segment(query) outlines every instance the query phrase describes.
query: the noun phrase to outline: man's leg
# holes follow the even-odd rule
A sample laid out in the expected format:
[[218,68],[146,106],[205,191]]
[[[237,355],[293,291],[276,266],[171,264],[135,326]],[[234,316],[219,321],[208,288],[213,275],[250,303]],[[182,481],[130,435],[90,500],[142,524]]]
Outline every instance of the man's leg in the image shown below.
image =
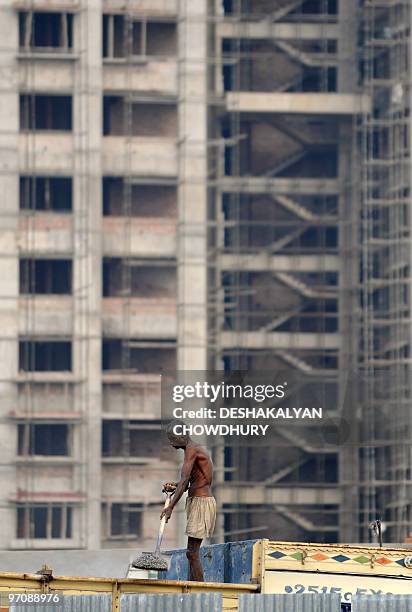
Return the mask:
[[202,539],[194,538],[189,536],[188,539],[186,555],[188,559],[189,565],[189,580],[194,581],[204,581],[203,571],[200,559],[199,550],[201,545]]

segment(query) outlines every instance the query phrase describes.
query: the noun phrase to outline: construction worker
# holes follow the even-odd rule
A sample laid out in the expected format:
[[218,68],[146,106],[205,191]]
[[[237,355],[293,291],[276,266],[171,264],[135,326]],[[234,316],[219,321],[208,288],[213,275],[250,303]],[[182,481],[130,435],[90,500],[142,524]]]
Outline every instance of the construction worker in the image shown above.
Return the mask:
[[184,493],[188,490],[188,496],[186,500],[186,510],[187,520],[186,533],[188,538],[186,555],[189,563],[189,581],[204,581],[203,571],[200,559],[199,550],[203,539],[208,538],[213,534],[216,520],[216,501],[211,492],[211,487],[213,476],[213,465],[208,451],[196,443],[187,435],[178,435],[174,432],[181,430],[182,422],[173,421],[167,428],[167,434],[170,444],[176,449],[184,450],[184,461],[181,472],[181,477],[179,483],[165,483],[164,489],[173,484],[176,488],[169,506],[162,511],[161,518],[166,517],[166,523],[170,518],[174,508]]

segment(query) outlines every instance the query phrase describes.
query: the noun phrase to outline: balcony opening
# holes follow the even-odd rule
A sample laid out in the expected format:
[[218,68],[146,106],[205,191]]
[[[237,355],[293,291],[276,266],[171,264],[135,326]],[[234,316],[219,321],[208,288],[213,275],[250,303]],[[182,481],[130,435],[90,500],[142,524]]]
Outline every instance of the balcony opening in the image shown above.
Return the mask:
[[338,226],[327,226],[323,227],[312,227],[303,232],[299,241],[289,243],[291,249],[300,247],[305,250],[306,249],[315,251],[324,249],[329,250],[334,250],[338,248]]
[[117,96],[104,96],[103,103],[103,131],[104,135],[115,136],[127,136],[173,138],[177,138],[177,109],[176,104],[167,102],[163,103],[128,102],[123,97]]
[[[243,129],[249,134],[249,138],[241,144],[239,154],[240,160],[238,172],[250,174],[254,176],[261,176],[285,178],[337,178],[338,153],[336,145],[332,144],[323,146],[315,145],[310,149],[295,145],[293,140],[282,135],[281,130],[265,122],[244,123]],[[300,129],[300,124],[296,122],[296,126],[290,127]]]
[[19,45],[22,50],[39,50],[46,51],[49,50],[66,52],[73,49],[73,15],[70,13],[48,12],[23,11],[19,13]]
[[111,59],[133,57],[172,57],[177,55],[177,22],[163,21],[130,19],[123,15],[103,15],[103,57]]
[[276,8],[282,9],[283,4],[287,10],[287,5],[290,4],[290,9],[288,15],[289,21],[294,17],[302,18],[303,15],[336,15],[338,12],[338,0],[302,0],[296,8],[296,3],[290,2],[279,2],[274,3],[273,0],[223,0],[223,7],[225,14],[234,14],[241,15],[243,12],[245,15],[250,14],[256,16],[264,16],[266,17],[272,13],[276,12]]
[[131,265],[129,261],[118,258],[105,258],[103,262],[103,297],[121,297],[125,295],[125,284],[124,280],[127,279],[127,289],[128,295],[151,299],[164,298],[175,299],[177,291],[176,267],[167,265],[145,266],[132,266],[128,272],[126,267]]
[[[337,91],[337,68],[333,65],[336,60],[337,40],[313,41],[301,41],[297,39],[288,42],[288,51],[275,47],[270,39],[252,40],[242,40],[238,46],[235,40],[224,38],[222,42],[222,77],[225,91],[268,92],[306,92]],[[299,55],[310,64],[311,58],[316,61],[316,57],[324,57],[324,64],[320,66],[312,66],[304,63],[300,64],[293,60],[289,53]],[[328,56],[330,60],[329,67],[326,60]]]
[[147,56],[175,56],[177,53],[177,30],[176,23],[154,22],[146,22],[146,47],[145,51]]
[[222,2],[224,14],[227,15],[227,14],[231,14],[234,12],[234,8],[235,0],[223,0]]
[[176,185],[128,185],[122,177],[107,176],[103,178],[103,213],[107,216],[120,216],[145,217],[168,218],[176,218],[177,214],[177,189]]
[[[152,424],[148,425],[147,422],[114,420],[103,421],[102,432],[102,457],[135,457],[157,459],[162,459],[162,447],[159,447],[158,441],[158,437],[160,425]],[[168,447],[163,454],[168,455]]]
[[41,294],[68,295],[72,293],[72,261],[68,260],[30,259],[20,259],[20,295]]
[[144,374],[159,374],[165,371],[173,371],[176,367],[176,350],[174,342],[157,340],[149,340],[142,342],[138,340],[104,339],[102,349],[102,366],[104,371],[128,371],[129,373]]
[[73,508],[65,504],[45,504],[18,504],[16,510],[16,524],[17,530],[16,537],[19,539],[68,539],[72,537],[72,518]]
[[68,341],[51,341],[29,340],[20,340],[19,345],[19,370],[27,372],[58,371],[72,371],[72,343]]
[[18,456],[71,456],[71,439],[70,441],[71,427],[67,424],[23,423],[18,425]]
[[144,507],[142,503],[115,503],[111,503],[103,504],[103,511],[104,523],[106,527],[105,537],[109,539],[136,538],[141,538],[143,533],[143,515]]
[[20,202],[20,210],[44,211],[49,212],[68,212],[72,210],[72,178],[66,177],[23,176],[21,176],[19,196]]
[[305,0],[302,4],[301,9],[297,10],[303,14],[318,15],[324,14],[327,15],[338,15],[338,4],[339,0]]
[[72,96],[52,95],[26,94],[20,94],[20,131],[32,130],[47,131],[72,131]]

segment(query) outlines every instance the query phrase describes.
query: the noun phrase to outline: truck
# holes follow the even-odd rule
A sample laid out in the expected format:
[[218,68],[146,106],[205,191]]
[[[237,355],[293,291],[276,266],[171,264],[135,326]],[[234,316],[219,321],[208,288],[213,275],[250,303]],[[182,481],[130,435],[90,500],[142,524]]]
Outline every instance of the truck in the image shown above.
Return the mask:
[[282,593],[291,594],[314,593],[336,593],[340,594],[342,612],[351,610],[352,595],[381,595],[385,594],[402,595],[412,595],[412,550],[407,548],[379,548],[365,545],[325,544],[282,542],[259,540],[253,546],[252,580],[260,585],[260,593]]
[[[412,608],[412,550],[408,548],[385,547],[381,548],[364,545],[324,544],[300,542],[284,542],[262,539],[205,546],[201,548],[201,558],[205,575],[205,582],[187,581],[187,562],[185,550],[170,551],[171,563],[168,571],[158,574],[157,578],[140,578],[77,576],[55,576],[52,568],[45,565],[36,573],[0,572],[0,612],[13,609],[11,598],[20,596],[20,602],[39,601],[39,595],[51,597],[53,602],[64,596],[99,595],[106,597],[108,611],[113,612],[122,612],[124,596],[136,596],[140,594],[155,594],[220,593],[221,609],[235,611],[239,608],[239,597],[243,595],[259,598],[260,594],[283,594],[287,596],[306,594],[324,594],[336,598],[338,608],[340,597],[341,612],[351,611],[352,595],[383,595],[387,594],[411,596],[408,610]],[[47,551],[42,552],[47,561]]]
[[[371,545],[325,544],[302,542],[285,542],[262,539],[253,541],[230,543],[202,548],[202,560],[206,579],[223,582],[228,580],[234,583],[248,583],[258,585],[260,593],[274,594],[336,593],[340,595],[342,612],[351,610],[352,595],[381,595],[385,594],[402,595],[412,595],[412,549],[405,547],[385,547],[379,548]],[[172,561],[167,578],[180,579],[186,576],[187,569],[184,551],[175,551],[172,555]]]

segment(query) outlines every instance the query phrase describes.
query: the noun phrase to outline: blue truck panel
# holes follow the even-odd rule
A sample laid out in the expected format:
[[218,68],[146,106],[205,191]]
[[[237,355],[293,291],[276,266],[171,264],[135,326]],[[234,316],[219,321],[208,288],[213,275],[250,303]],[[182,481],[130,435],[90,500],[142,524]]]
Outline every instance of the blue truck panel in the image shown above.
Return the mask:
[[[228,583],[250,583],[252,580],[252,565],[253,545],[258,540],[245,540],[247,541],[231,542],[223,544],[218,544],[201,547],[200,551],[204,574],[205,581]],[[166,552],[171,556],[171,563],[168,571],[159,573],[159,579],[178,580],[188,580],[188,566],[185,548]]]

